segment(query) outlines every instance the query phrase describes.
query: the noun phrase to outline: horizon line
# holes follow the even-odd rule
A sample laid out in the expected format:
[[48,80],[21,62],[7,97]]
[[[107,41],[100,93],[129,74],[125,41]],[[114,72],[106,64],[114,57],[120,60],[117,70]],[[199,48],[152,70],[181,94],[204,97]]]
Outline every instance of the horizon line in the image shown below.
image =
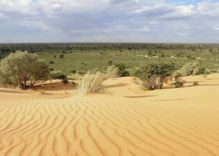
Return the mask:
[[90,41],[86,42],[64,42],[61,41],[57,42],[0,42],[0,45],[5,44],[185,44],[190,45],[195,44],[204,45],[208,44],[215,45],[219,45],[219,42],[214,42],[216,43],[212,42],[100,42],[102,41],[98,42],[88,42]]

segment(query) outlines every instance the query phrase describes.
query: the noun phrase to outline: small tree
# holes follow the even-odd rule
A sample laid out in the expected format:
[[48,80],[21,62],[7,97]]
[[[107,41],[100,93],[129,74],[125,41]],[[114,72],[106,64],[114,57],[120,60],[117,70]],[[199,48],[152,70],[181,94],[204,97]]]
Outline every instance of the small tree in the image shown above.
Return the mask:
[[49,74],[49,70],[48,66],[44,61],[40,60],[38,56],[35,54],[30,53],[26,52],[17,51],[14,53],[12,53],[3,60],[0,63],[0,83],[6,86],[9,85],[18,86],[23,89],[25,89],[29,87],[33,87],[34,85],[40,81],[45,80],[48,78]]
[[137,76],[141,79],[143,80],[143,84],[147,84],[145,88],[148,89],[161,89],[163,88],[163,84],[167,77],[171,76],[174,71],[175,67],[175,65],[171,63],[153,63],[151,64],[150,64],[141,68],[140,71],[137,72]]

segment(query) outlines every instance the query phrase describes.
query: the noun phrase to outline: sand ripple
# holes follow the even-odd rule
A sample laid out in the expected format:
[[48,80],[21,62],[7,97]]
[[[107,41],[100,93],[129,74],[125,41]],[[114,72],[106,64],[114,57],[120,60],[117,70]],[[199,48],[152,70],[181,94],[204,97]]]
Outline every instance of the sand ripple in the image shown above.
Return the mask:
[[[40,100],[34,99],[0,99],[0,156],[148,156],[219,156],[219,126],[218,122],[219,118],[219,108],[218,104],[219,98],[213,92],[219,89],[219,88],[212,88],[210,96],[209,88],[204,87],[197,88],[189,88],[174,90],[159,91],[152,93],[157,96],[138,98],[128,98],[124,96],[104,95],[96,95],[84,97],[74,97],[63,99],[44,99]],[[197,94],[193,95],[189,93],[202,90],[202,94]]]

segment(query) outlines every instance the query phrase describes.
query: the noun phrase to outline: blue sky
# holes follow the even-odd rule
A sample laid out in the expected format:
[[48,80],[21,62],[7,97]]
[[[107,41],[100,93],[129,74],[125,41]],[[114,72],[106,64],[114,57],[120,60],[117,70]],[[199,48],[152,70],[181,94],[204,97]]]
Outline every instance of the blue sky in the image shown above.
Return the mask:
[[211,43],[219,43],[219,0],[0,0],[0,42],[4,43],[5,42],[189,42],[198,43],[202,42]]

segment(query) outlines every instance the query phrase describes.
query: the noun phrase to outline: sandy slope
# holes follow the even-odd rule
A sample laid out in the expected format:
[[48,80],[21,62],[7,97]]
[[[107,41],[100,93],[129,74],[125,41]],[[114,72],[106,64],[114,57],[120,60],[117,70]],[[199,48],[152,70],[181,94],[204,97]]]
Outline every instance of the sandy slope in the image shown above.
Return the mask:
[[74,91],[67,93],[63,91],[47,92],[40,94],[37,92],[21,92],[18,90],[8,90],[0,89],[0,156],[86,156],[120,156],[148,156],[146,155],[159,156],[173,155],[182,156],[207,156],[211,155],[215,156],[219,156],[219,75],[212,75],[205,78],[203,76],[195,77],[189,77],[186,81],[200,81],[200,86],[192,87],[188,85],[187,87],[178,89],[166,89],[149,92],[142,91],[138,86],[134,84],[132,78],[119,78],[105,82],[107,95],[92,95],[84,97],[77,96]]

